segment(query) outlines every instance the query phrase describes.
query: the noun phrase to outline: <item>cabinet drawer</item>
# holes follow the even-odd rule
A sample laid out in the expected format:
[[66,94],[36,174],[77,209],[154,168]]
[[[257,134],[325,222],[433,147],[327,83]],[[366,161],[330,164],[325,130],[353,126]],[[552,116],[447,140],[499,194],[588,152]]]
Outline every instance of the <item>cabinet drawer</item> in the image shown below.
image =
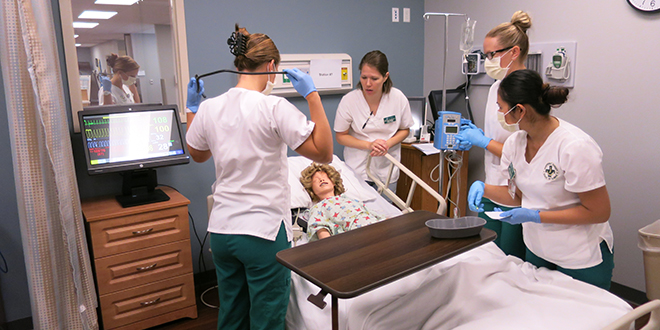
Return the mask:
[[101,312],[105,329],[110,329],[181,309],[190,306],[195,305],[194,283],[192,274],[188,274],[181,276],[172,278],[158,282],[122,291],[100,296]]
[[110,256],[95,260],[98,288],[100,295],[133,287],[192,272],[191,248],[189,239],[178,242]]
[[119,253],[131,251],[181,240],[189,239],[189,229],[187,207],[183,206],[150,212],[114,218],[102,221],[98,221],[89,223],[94,258],[99,258]]

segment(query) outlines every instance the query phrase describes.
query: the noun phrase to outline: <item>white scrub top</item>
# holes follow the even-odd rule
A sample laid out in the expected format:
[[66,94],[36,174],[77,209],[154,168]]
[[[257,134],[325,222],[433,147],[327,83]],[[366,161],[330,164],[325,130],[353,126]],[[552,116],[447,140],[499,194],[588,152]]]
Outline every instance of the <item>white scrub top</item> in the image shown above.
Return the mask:
[[186,134],[187,143],[193,148],[201,151],[210,150],[215,164],[216,180],[212,186],[214,202],[209,221],[208,232],[222,234],[250,235],[274,241],[283,222],[285,226],[288,240],[292,241],[292,228],[290,208],[290,191],[288,180],[287,145],[295,150],[309,137],[315,126],[297,108],[285,99],[277,96],[265,96],[259,92],[240,88],[233,88],[219,96],[202,102],[196,115]]
[[[339,103],[335,119],[334,128],[335,132],[344,132],[348,130],[349,135],[364,141],[373,141],[377,139],[387,140],[396,134],[398,130],[411,128],[414,124],[408,99],[400,90],[392,87],[389,93],[382,95],[376,115],[370,116],[370,108],[361,90],[357,89],[350,92],[343,97]],[[371,181],[366,174],[366,164],[368,155],[372,151],[348,147],[344,147],[344,160],[347,165],[354,169],[363,180]],[[385,182],[389,171],[390,162],[383,157],[373,157],[371,163],[371,170],[381,181]],[[397,144],[389,149],[388,153],[400,161],[401,145]],[[397,182],[399,175],[398,168],[394,167],[391,182]],[[366,121],[366,127],[362,128]]]
[[[502,127],[497,118],[497,112],[499,108],[497,101],[497,95],[501,80],[497,80],[492,85],[489,90],[485,111],[484,126],[484,135],[491,138],[497,142],[504,143],[506,140],[512,133],[502,128]],[[500,158],[489,151],[485,149],[484,154],[485,183],[487,184],[500,186],[507,185],[507,178],[501,175],[499,168],[500,162]]]
[[[121,105],[122,104],[131,104],[135,103],[134,100],[133,94],[130,90],[128,86],[122,84],[122,88],[117,87],[113,84],[111,88],[111,93],[113,104]],[[99,91],[99,105],[104,105],[104,98],[103,91],[102,87]]]
[[[559,118],[560,125],[548,137],[529,164],[525,159],[527,132],[519,131],[510,136],[504,144],[500,170],[503,176],[509,177],[509,163],[515,171],[515,182],[522,195],[522,207],[530,209],[544,211],[559,210],[577,206],[580,202],[578,193],[591,191],[606,185],[602,165],[602,152],[597,143],[587,134],[575,126]],[[528,249],[538,256],[559,266],[569,269],[581,269],[595,266],[603,262],[599,244],[604,239],[611,250],[613,246],[613,235],[609,222],[583,225],[541,224],[528,222],[523,224],[523,238]]]

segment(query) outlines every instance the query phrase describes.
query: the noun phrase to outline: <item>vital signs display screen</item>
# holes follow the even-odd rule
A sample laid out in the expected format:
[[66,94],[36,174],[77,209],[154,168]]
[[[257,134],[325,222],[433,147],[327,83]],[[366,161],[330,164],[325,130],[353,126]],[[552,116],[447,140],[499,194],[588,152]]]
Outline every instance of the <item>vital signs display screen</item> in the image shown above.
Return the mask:
[[[117,164],[127,162],[147,162],[151,159],[175,157],[185,154],[177,117],[174,109],[165,109],[161,110],[127,112],[87,115],[81,117],[81,128],[88,158],[88,167]],[[139,164],[140,168],[144,164]]]

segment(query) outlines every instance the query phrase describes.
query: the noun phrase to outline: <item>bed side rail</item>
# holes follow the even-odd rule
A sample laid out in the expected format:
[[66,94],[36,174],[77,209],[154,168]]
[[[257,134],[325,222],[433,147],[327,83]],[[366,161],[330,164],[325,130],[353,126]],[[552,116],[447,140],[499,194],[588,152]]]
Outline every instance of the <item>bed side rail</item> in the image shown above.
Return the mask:
[[[414,210],[410,206],[417,184],[439,201],[439,206],[436,212],[438,214],[444,215],[446,211],[446,201],[438,192],[427,184],[421,179],[392,156],[386,153],[383,157],[384,157],[391,162],[386,182],[384,183],[371,173],[370,167],[371,163],[371,156],[368,156],[366,170],[367,176],[377,185],[379,193],[386,196],[398,207],[405,213],[413,212]],[[388,188],[391,178],[393,172],[394,166],[398,167],[401,173],[405,174],[413,180],[405,202],[390,189]]]
[[634,329],[634,321],[647,314],[650,313],[649,321],[640,330],[655,330],[660,329],[660,300],[656,299],[639,306],[606,327],[602,330],[623,330]]

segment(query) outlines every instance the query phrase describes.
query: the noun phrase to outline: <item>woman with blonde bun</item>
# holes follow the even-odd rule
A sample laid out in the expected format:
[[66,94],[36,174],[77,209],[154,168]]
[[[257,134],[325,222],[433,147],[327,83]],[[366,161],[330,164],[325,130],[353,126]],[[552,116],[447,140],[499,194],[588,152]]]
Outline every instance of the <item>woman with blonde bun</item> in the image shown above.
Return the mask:
[[140,66],[134,59],[129,56],[120,56],[114,53],[106,57],[107,66],[112,69],[112,79],[104,75],[100,76],[101,87],[99,101],[99,105],[124,104],[140,103],[141,101],[135,84]]
[[[501,127],[498,118],[497,92],[502,79],[514,72],[525,68],[525,63],[529,49],[529,39],[526,32],[531,26],[531,18],[526,12],[518,11],[513,14],[511,21],[500,24],[488,32],[483,43],[483,50],[485,58],[485,68],[488,75],[496,80],[490,88],[487,100],[483,131],[473,124],[464,125],[456,139],[462,142],[469,142],[474,145],[485,149],[484,156],[485,183],[496,185],[506,184],[506,178],[501,176],[498,171],[503,143],[513,133]],[[525,248],[522,237],[522,227],[518,225],[511,225],[490,218],[482,211],[477,215],[488,222],[485,227],[495,231],[497,235],[495,242],[506,254],[516,256],[524,260]],[[485,198],[483,211],[491,211],[497,207],[504,210],[513,205],[497,204]]]

